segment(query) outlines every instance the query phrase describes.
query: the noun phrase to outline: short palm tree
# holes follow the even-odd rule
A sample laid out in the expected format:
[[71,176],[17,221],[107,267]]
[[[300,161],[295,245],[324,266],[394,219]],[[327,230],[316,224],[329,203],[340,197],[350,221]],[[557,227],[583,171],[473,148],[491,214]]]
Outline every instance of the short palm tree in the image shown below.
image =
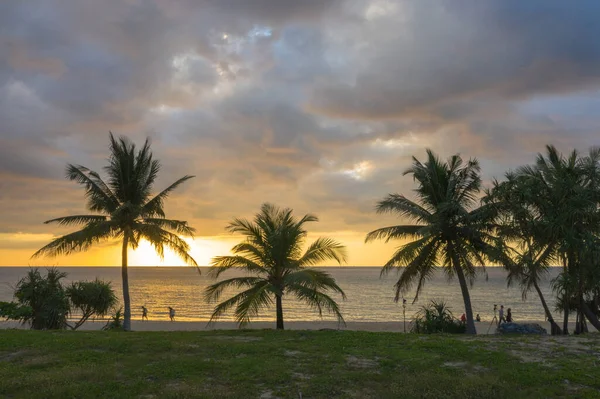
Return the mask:
[[245,272],[246,276],[226,279],[207,287],[205,294],[206,300],[217,302],[226,289],[244,289],[243,291],[216,305],[211,318],[211,323],[233,308],[236,321],[242,326],[250,322],[251,318],[256,317],[261,309],[272,305],[275,300],[276,308],[276,329],[284,329],[282,300],[285,295],[291,295],[318,311],[319,315],[325,310],[335,315],[340,323],[344,322],[338,304],[328,293],[338,293],[345,299],[345,294],[328,273],[308,267],[324,261],[333,260],[340,264],[346,260],[345,246],[332,239],[321,237],[308,246],[306,251],[301,251],[308,232],[304,228],[305,223],[318,221],[316,216],[308,214],[298,220],[292,214],[292,209],[282,209],[270,204],[263,204],[260,211],[252,221],[244,219],[234,219],[227,227],[228,232],[246,235],[245,240],[232,248],[233,256],[219,256],[214,258],[209,273],[216,278],[228,269],[236,269]]
[[427,150],[427,161],[423,163],[413,157],[413,165],[404,174],[410,174],[418,184],[416,191],[418,202],[413,201],[400,194],[391,194],[377,204],[377,213],[394,213],[416,223],[385,227],[370,232],[366,237],[366,242],[382,238],[387,242],[391,239],[414,240],[400,246],[380,272],[385,274],[397,267],[402,267],[402,272],[396,284],[396,301],[417,283],[415,301],[427,280],[432,277],[439,263],[443,264],[443,269],[449,278],[457,276],[463,297],[467,321],[466,334],[476,334],[468,285],[473,283],[477,273],[476,265],[484,266],[484,257],[492,249],[488,243],[492,238],[488,232],[490,228],[488,224],[490,207],[476,207],[481,186],[480,167],[477,160],[472,159],[465,163],[459,155],[453,156],[443,163],[431,150]]
[[86,189],[87,209],[98,214],[68,216],[45,221],[65,226],[77,225],[83,227],[79,230],[56,239],[36,252],[33,256],[55,256],[88,250],[94,244],[105,240],[122,239],[122,273],[124,316],[123,329],[130,330],[131,313],[128,278],[128,248],[137,248],[141,239],[149,241],[162,258],[165,246],[173,251],[189,264],[197,266],[196,262],[189,254],[190,247],[180,236],[193,236],[194,230],[185,221],[165,219],[164,201],[175,189],[194,176],[184,176],[156,195],[151,196],[154,183],[160,170],[160,162],[154,159],[150,149],[150,143],[148,138],[143,147],[136,152],[136,146],[125,137],[116,138],[110,133],[110,162],[104,169],[108,176],[108,182],[104,182],[99,174],[83,166],[67,164],[67,178],[80,184]]

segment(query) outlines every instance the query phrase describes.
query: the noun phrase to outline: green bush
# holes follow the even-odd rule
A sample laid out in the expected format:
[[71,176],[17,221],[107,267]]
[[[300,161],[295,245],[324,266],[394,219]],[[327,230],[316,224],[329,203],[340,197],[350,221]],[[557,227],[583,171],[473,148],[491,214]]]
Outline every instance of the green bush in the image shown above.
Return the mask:
[[67,276],[63,273],[54,268],[48,269],[45,277],[41,275],[37,268],[28,271],[25,277],[18,281],[14,295],[20,305],[31,307],[31,312],[24,312],[14,317],[24,324],[30,323],[32,329],[42,330],[45,329],[60,329],[65,328],[67,316],[70,310],[69,301],[60,280]]
[[[39,270],[35,268],[28,271],[25,277],[20,280],[17,284],[14,295],[16,302],[0,302],[0,317],[19,321],[23,324],[30,324],[31,328],[39,330],[72,328],[74,331],[87,321],[91,316],[106,316],[117,303],[117,299],[109,282],[105,282],[97,279],[91,282],[84,281],[74,282],[65,289],[60,281],[68,275],[53,268],[48,269],[46,276],[42,276]],[[73,325],[68,324],[67,319],[68,314],[73,315],[76,310],[82,317]]]
[[96,279],[94,282],[83,281],[73,282],[66,290],[66,292],[71,304],[71,312],[75,309],[81,313],[81,319],[70,328],[77,329],[92,316],[104,317],[112,310],[117,303],[117,298],[111,286],[110,282],[106,282]]
[[467,330],[465,324],[454,318],[452,313],[447,305],[442,301],[438,302],[433,300],[427,305],[423,306],[417,314],[411,332],[428,334],[435,333],[463,333]]
[[123,319],[122,308],[119,308],[102,329],[103,330],[107,331],[118,330],[122,330],[123,328]]

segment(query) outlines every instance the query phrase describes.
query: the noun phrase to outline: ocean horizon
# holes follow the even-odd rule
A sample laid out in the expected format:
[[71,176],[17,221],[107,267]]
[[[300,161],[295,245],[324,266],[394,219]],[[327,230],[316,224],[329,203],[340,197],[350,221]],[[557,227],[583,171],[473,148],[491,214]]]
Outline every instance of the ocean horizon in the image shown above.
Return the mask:
[[[133,266],[128,269],[133,320],[141,318],[141,306],[148,307],[150,320],[168,321],[168,306],[175,308],[177,321],[209,321],[214,305],[206,302],[203,296],[204,288],[215,281],[205,273],[199,274],[195,267]],[[345,292],[348,299],[344,300],[337,294],[343,316],[347,322],[403,322],[402,303],[394,301],[395,292],[394,285],[398,277],[395,271],[380,277],[381,266],[330,266],[318,268],[329,272]],[[537,293],[531,291],[524,301],[519,286],[506,287],[506,271],[499,267],[486,267],[487,278],[481,273],[470,290],[471,299],[474,315],[479,313],[483,321],[491,321],[494,316],[493,309],[494,304],[511,308],[515,321],[544,320],[544,313]],[[406,294],[406,321],[411,320],[421,307],[431,300],[445,301],[457,319],[464,311],[463,299],[456,279],[449,281],[439,269],[432,279],[427,283],[414,304],[414,290]],[[96,267],[74,266],[56,266],[68,274],[65,283],[72,281],[100,279],[111,282],[120,301],[122,297],[120,267],[114,266]],[[321,319],[317,312],[289,297],[283,297],[284,317],[286,321],[302,321],[335,320],[333,316],[324,313]],[[0,267],[0,302],[13,300],[14,287],[30,267],[14,266]],[[541,288],[549,305],[553,310],[555,301],[549,281],[559,273],[561,267],[552,267],[542,281]],[[255,321],[271,321],[275,319],[275,311],[273,307],[261,311]],[[226,272],[221,278],[242,275],[238,272]],[[234,321],[230,312],[219,321]],[[234,292],[224,292],[223,299]]]

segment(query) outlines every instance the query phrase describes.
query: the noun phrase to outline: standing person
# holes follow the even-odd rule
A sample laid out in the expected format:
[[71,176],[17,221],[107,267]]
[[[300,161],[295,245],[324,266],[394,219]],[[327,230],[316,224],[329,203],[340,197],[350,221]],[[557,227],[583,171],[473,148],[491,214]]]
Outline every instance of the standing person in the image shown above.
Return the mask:
[[477,313],[476,317],[476,321],[479,322],[481,322],[481,318],[479,313]]
[[461,323],[464,323],[462,324],[466,323],[466,317],[465,313],[463,313],[460,319]]
[[170,321],[173,322],[175,317],[175,309],[171,308],[173,307],[168,307],[169,311],[169,313]]
[[507,309],[506,322],[511,323],[513,322],[512,314],[511,309],[512,308],[509,308]]
[[146,320],[147,322],[148,318],[148,311],[146,307],[144,306],[142,306],[142,321]]
[[504,306],[502,305],[501,304],[499,312],[499,317],[498,324],[499,326],[502,322],[506,322],[506,320],[504,316]]

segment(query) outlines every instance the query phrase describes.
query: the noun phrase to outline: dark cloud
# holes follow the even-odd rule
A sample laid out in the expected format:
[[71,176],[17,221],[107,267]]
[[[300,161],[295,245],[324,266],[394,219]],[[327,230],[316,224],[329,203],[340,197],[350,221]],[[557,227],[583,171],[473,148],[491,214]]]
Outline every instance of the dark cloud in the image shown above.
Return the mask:
[[411,193],[413,182],[402,174],[414,155],[422,157],[427,146],[445,156],[455,152],[482,159],[486,179],[531,159],[549,141],[583,149],[594,142],[600,127],[597,86],[600,72],[599,25],[594,22],[600,10],[596,2],[522,1],[494,1],[293,0],[66,1],[52,0],[41,3],[6,1],[0,7],[0,233],[54,233],[57,229],[40,224],[45,219],[84,210],[83,190],[63,179],[65,162],[79,163],[100,171],[105,162],[109,129],[141,144],[148,135],[164,168],[155,188],[160,189],[186,173],[197,177],[171,198],[167,209],[174,218],[189,219],[202,235],[219,234],[232,216],[250,216],[264,200],[295,208],[298,213],[316,212],[323,222],[312,227],[319,231],[346,231],[357,236],[385,221],[372,215],[374,202],[389,192]]
[[312,101],[314,110],[341,117],[377,118],[398,117],[430,110],[437,106],[474,97],[513,99],[527,98],[540,94],[565,92],[596,85],[600,82],[600,43],[595,39],[600,33],[600,25],[595,22],[600,12],[600,4],[593,1],[571,3],[558,0],[483,2],[472,1],[440,2],[427,0],[416,2],[396,2],[394,11],[365,22],[362,29],[357,29],[355,40],[366,42],[370,45],[359,47],[353,58],[362,60],[354,82],[330,82],[315,89]]

